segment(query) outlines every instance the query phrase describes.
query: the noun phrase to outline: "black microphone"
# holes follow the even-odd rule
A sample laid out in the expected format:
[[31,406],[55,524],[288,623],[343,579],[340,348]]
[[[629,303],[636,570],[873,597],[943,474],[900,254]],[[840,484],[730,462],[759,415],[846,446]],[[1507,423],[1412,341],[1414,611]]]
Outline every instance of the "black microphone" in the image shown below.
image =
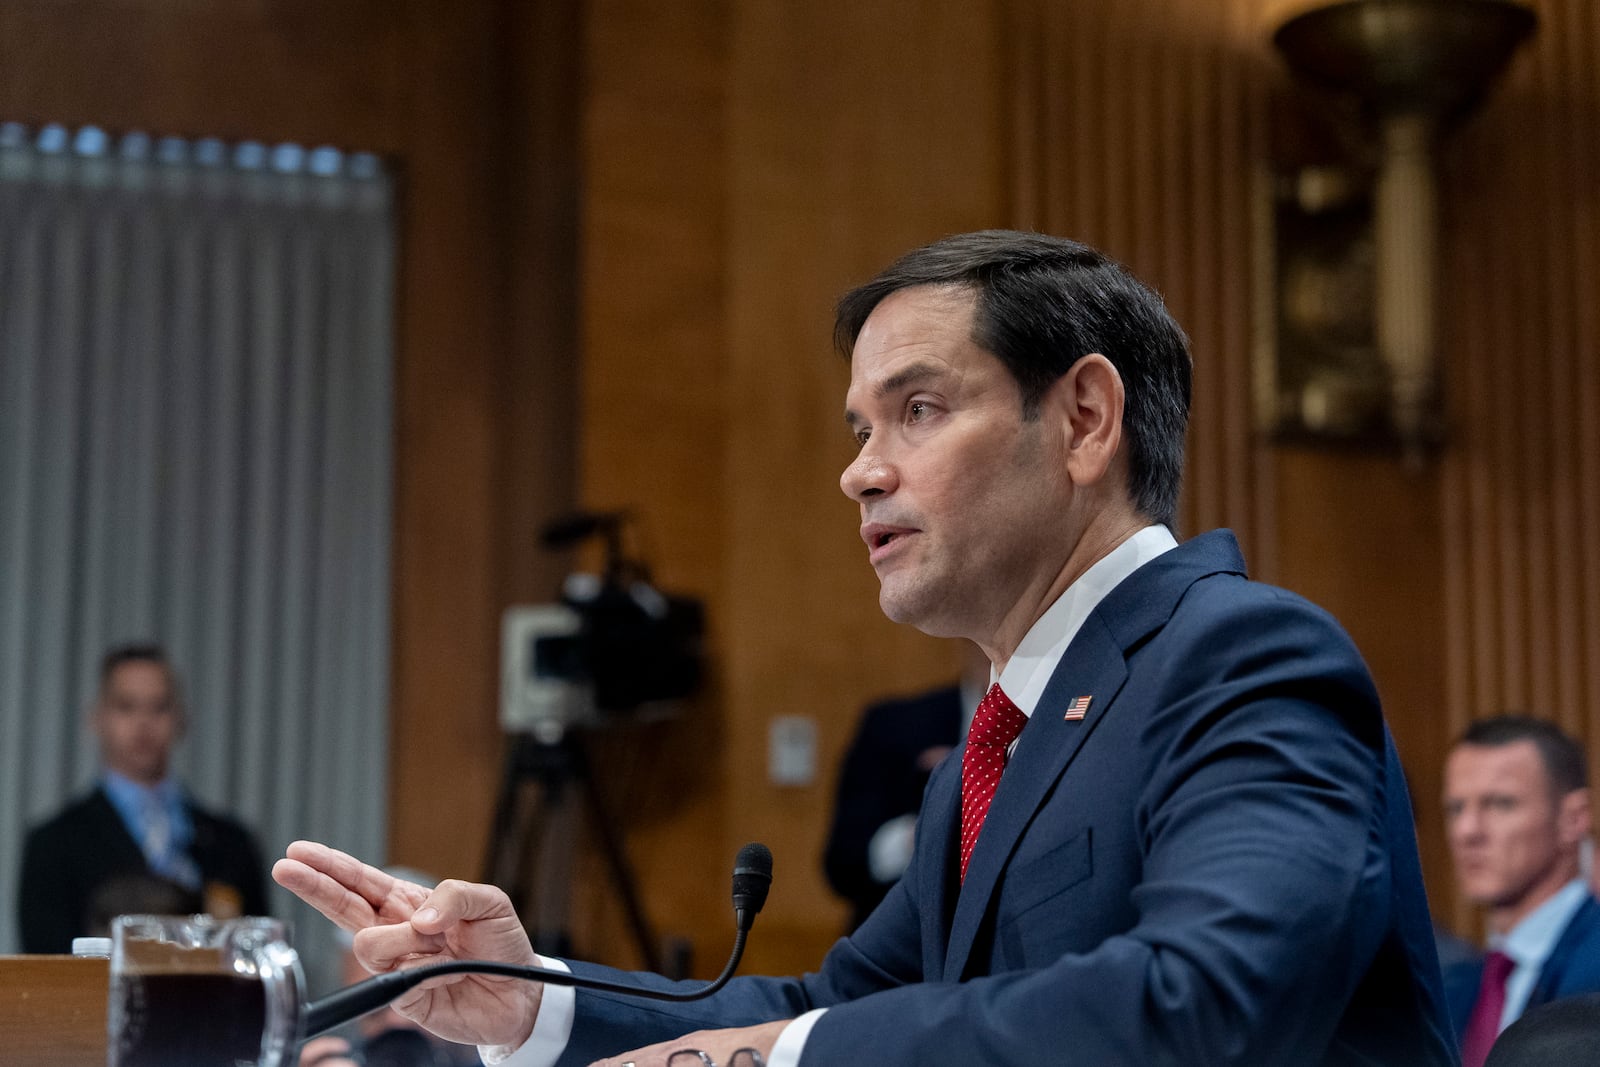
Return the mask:
[[772,853],[764,844],[752,843],[743,847],[737,855],[732,878],[732,897],[738,932],[746,933],[765,903],[772,881]]
[[489,974],[674,1002],[686,1002],[706,998],[724,987],[737,969],[751,924],[764,905],[771,883],[772,854],[765,845],[751,842],[738,851],[733,874],[733,900],[737,931],[731,956],[722,973],[709,984],[686,992],[662,991],[539,967],[478,960],[459,960],[420,966],[375,976],[307,1004],[304,1011],[304,1038],[314,1037],[389,1003],[396,996],[434,977],[462,973]]

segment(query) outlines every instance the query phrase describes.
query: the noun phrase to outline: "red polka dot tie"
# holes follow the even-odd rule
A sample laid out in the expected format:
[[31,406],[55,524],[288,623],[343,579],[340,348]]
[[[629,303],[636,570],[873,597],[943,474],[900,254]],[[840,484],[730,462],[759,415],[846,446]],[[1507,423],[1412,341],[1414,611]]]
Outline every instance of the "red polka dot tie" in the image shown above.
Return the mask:
[[960,873],[964,883],[969,861],[1005,766],[1007,750],[1026,724],[1027,718],[995,683],[980,702],[970,727],[962,765],[962,807]]

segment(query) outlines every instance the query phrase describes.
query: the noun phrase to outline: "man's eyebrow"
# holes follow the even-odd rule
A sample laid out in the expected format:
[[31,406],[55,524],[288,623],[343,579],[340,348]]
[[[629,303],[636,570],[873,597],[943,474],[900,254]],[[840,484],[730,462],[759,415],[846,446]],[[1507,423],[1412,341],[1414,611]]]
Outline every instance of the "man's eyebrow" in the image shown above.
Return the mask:
[[[898,392],[908,386],[927,379],[939,376],[943,371],[942,364],[926,361],[919,361],[905,367],[873,386],[872,394],[875,399]],[[845,423],[853,428],[860,420],[860,416],[852,410],[847,408],[844,414]]]

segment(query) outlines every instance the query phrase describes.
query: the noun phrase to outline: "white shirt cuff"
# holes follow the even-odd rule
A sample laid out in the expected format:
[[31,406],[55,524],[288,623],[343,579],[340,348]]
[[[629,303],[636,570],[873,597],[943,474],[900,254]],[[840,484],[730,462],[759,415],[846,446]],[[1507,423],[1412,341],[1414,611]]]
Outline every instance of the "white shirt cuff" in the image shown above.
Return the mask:
[[787,1026],[781,1032],[767,1060],[768,1067],[797,1067],[806,1041],[813,1027],[827,1009],[819,1007],[798,1017]]
[[[478,1053],[483,1063],[492,1067],[553,1067],[569,1042],[575,1015],[575,988],[545,983],[532,1033],[519,1049],[511,1046],[478,1046]],[[536,966],[570,973],[570,969],[563,961],[535,956]]]

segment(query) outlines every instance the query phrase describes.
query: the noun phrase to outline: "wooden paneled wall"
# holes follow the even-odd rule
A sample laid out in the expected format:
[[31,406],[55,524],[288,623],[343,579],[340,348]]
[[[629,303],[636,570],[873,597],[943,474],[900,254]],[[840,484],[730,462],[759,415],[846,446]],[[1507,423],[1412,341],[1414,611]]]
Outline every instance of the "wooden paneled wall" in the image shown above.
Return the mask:
[[[1440,464],[1437,509],[1445,599],[1441,631],[1447,683],[1439,704],[1452,735],[1478,716],[1519,709],[1552,717],[1589,742],[1592,768],[1600,741],[1600,75],[1600,11],[1583,0],[1539,0],[1540,29],[1482,114],[1447,145],[1442,168],[1445,224],[1441,348],[1449,392],[1453,446]],[[1469,915],[1457,906],[1454,919],[1464,926]]]
[[[828,351],[831,300],[906,248],[949,232],[993,225],[1037,226],[1102,245],[1163,291],[1194,340],[1197,385],[1184,528],[1236,527],[1258,574],[1311,595],[1342,617],[1372,663],[1415,784],[1431,895],[1444,918],[1468,922],[1451,889],[1439,823],[1438,766],[1448,739],[1470,717],[1512,705],[1547,711],[1588,738],[1600,738],[1600,386],[1598,366],[1600,27],[1586,0],[1537,0],[1542,30],[1482,113],[1449,141],[1441,174],[1445,233],[1441,307],[1453,437],[1442,457],[1419,473],[1384,458],[1268,447],[1251,431],[1252,172],[1268,150],[1268,114],[1288,83],[1266,40],[1279,0],[882,0],[507,3],[223,0],[178,8],[155,0],[13,0],[0,6],[0,117],[342,144],[388,152],[406,174],[396,556],[394,857],[434,869],[477,874],[501,746],[495,719],[498,609],[508,602],[548,599],[567,564],[532,547],[538,524],[572,504],[634,510],[641,550],[663,586],[707,599],[712,682],[686,715],[599,738],[607,797],[621,810],[647,906],[661,929],[694,939],[699,973],[715,970],[728,940],[727,863],[744,840],[767,840],[777,854],[777,884],[750,951],[753,970],[813,965],[844,919],[822,882],[819,859],[834,766],[865,700],[953,677],[952,649],[885,621],[837,476],[849,454],[839,417],[846,368]],[[767,730],[778,715],[815,717],[822,775],[809,787],[775,787],[765,779]],[[575,901],[574,937],[585,954],[632,963],[618,913],[590,861]]]
[[1159,289],[1190,336],[1195,364],[1195,392],[1182,521],[1187,531],[1234,527],[1259,571],[1276,548],[1263,527],[1271,522],[1266,460],[1251,431],[1252,252],[1256,170],[1266,151],[1267,86],[1272,72],[1253,1],[1201,0],[1175,5],[1148,0],[1062,4],[1023,0],[1008,11],[1011,133],[1014,226],[1073,236],[1108,251]]

